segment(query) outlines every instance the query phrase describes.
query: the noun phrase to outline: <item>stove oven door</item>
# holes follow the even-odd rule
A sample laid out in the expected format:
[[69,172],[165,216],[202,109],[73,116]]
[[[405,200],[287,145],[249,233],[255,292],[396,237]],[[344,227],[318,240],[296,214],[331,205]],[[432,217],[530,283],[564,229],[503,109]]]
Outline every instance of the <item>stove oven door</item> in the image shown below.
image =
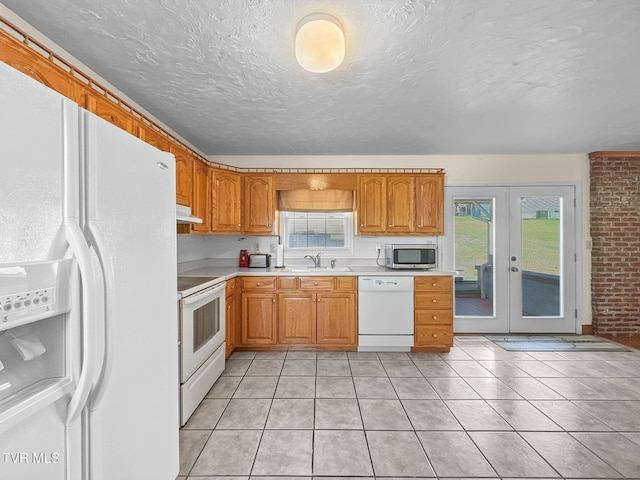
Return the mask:
[[215,351],[225,340],[225,282],[216,285],[182,299],[181,332],[181,383],[185,383],[193,374]]

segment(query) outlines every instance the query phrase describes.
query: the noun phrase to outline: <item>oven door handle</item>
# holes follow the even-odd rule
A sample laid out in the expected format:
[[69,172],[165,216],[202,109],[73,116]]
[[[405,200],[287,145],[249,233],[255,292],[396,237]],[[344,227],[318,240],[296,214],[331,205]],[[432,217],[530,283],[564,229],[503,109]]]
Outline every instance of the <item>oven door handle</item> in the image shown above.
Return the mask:
[[182,299],[183,305],[189,305],[197,302],[203,299],[208,297],[213,296],[225,290],[226,286],[225,281],[219,285],[206,290],[200,293],[189,296]]

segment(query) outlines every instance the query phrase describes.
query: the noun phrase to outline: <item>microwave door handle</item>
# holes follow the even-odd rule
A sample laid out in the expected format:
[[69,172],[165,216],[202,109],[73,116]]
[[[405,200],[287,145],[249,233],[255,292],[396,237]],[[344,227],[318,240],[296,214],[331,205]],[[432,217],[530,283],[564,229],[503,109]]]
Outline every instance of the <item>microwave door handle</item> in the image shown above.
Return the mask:
[[183,298],[183,305],[189,305],[197,302],[207,297],[217,294],[225,289],[225,284],[224,281],[221,285],[215,288],[205,290],[204,292]]
[[114,268],[102,234],[96,222],[92,220],[88,224],[89,238],[94,248],[102,270],[104,282],[103,293],[104,291],[104,308],[98,338],[97,353],[97,363],[93,381],[94,387],[91,400],[91,410],[95,410],[98,406],[105,390],[106,379],[109,375],[110,367],[108,345],[108,329],[111,324],[111,319],[113,311],[113,294],[115,287],[115,283]]
[[82,311],[82,368],[76,389],[69,404],[66,423],[70,428],[78,421],[81,413],[85,406],[92,387],[94,368],[95,321],[94,323],[96,302],[95,295],[95,275],[86,241],[76,219],[67,217],[64,222],[66,237],[70,247],[77,261],[81,276],[81,284],[83,304]]

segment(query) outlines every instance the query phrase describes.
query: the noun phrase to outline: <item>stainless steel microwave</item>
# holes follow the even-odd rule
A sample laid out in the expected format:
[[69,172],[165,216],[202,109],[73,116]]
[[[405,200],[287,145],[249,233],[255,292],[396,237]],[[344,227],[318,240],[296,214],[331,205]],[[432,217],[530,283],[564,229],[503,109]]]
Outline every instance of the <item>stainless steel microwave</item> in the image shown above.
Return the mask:
[[385,266],[394,269],[430,269],[437,267],[437,250],[435,244],[387,244],[385,247]]

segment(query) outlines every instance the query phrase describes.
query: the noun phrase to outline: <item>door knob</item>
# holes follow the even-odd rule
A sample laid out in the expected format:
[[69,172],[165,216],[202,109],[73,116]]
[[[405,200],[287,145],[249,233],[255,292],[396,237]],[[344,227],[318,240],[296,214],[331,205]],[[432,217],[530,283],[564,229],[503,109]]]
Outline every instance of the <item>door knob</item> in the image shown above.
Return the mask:
[[511,267],[511,271],[514,272],[518,272],[519,270],[518,268],[514,266],[515,267]]

